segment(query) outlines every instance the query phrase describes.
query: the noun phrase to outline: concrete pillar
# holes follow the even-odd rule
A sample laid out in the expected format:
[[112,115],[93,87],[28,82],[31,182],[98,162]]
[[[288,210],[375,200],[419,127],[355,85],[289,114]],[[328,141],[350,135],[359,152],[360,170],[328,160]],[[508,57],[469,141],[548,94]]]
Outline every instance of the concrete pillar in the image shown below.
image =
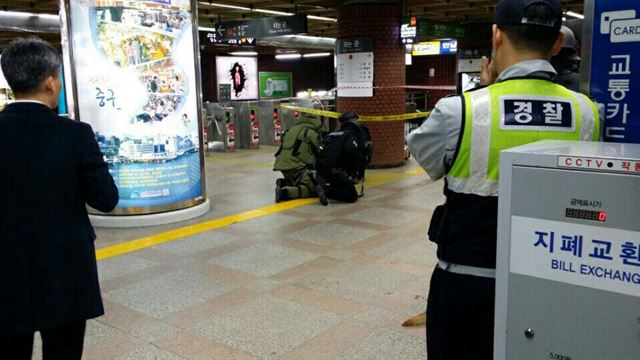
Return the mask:
[[[402,13],[402,8],[400,2],[368,0],[370,1],[346,1],[340,7],[338,17],[338,39],[358,37],[369,37],[374,39],[374,87],[381,87],[374,90],[374,97],[337,97],[337,112],[354,111],[360,115],[390,115],[403,114],[405,110],[405,90],[397,86],[405,86],[405,53],[404,46],[400,40],[400,17]],[[366,123],[371,132],[374,149],[371,167],[375,168],[394,167],[404,164],[404,122],[400,121],[393,122],[370,122]]]

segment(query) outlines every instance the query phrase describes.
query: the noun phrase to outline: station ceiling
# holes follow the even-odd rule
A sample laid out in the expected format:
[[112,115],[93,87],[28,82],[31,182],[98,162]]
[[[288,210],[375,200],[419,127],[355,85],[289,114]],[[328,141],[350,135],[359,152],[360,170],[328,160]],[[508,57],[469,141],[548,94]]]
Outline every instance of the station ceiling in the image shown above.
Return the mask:
[[[337,19],[337,10],[344,1],[336,0],[242,0],[214,1],[204,0],[198,2],[199,22],[202,26],[220,21],[270,16],[278,16],[267,12],[301,13],[333,19]],[[403,0],[405,15],[413,15],[437,21],[463,23],[489,22],[492,18],[497,0]],[[58,0],[0,0],[0,10],[55,14],[58,12]],[[335,37],[337,33],[337,23],[332,21],[310,19],[308,23],[309,35]],[[570,10],[582,14],[584,0],[562,0],[564,10]],[[24,33],[0,31],[0,50],[4,47],[8,41],[17,36],[24,36]],[[40,34],[40,36],[54,43],[59,43],[59,35],[53,34]],[[114,4],[122,1],[113,0]]]

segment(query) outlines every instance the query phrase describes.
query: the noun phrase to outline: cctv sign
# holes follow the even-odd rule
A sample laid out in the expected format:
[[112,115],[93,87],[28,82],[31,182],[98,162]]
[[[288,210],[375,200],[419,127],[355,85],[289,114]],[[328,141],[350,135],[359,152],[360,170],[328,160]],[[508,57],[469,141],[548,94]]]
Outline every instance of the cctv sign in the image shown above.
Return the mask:
[[583,84],[588,86],[581,89],[605,108],[602,120],[604,124],[603,132],[604,140],[610,142],[640,143],[640,102],[636,100],[640,98],[640,0],[585,0],[585,21],[592,21],[592,26],[584,26],[587,30],[583,37],[582,72]]

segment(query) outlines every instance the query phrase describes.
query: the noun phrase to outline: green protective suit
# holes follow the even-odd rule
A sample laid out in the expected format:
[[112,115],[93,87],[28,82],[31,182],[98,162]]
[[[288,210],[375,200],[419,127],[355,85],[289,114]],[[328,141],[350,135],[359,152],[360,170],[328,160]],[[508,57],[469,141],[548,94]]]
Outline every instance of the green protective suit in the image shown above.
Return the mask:
[[297,120],[293,127],[284,133],[281,146],[275,155],[276,159],[274,165],[273,170],[282,172],[284,176],[284,183],[282,188],[285,192],[288,199],[316,196],[314,176],[310,171],[315,169],[317,152],[320,144],[320,130],[322,123],[320,119],[312,116],[306,116]]

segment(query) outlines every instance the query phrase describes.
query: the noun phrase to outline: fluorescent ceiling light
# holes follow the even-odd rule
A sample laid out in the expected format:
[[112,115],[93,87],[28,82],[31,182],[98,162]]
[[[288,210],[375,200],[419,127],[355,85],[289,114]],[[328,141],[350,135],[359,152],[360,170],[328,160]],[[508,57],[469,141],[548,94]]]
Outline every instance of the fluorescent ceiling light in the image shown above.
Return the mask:
[[280,60],[283,59],[297,59],[301,57],[301,54],[300,54],[294,53],[296,54],[277,54],[276,53],[275,58]]
[[337,22],[337,19],[330,18],[326,17],[311,15],[307,15],[307,17],[308,19],[319,20],[333,22]]
[[229,55],[242,56],[254,56],[258,55],[258,53],[254,51],[237,51],[229,53]]
[[580,19],[584,19],[584,15],[577,13],[576,13],[572,11],[567,11],[566,14],[567,15]]
[[302,35],[294,34],[290,34],[288,35],[281,35],[284,37],[297,37],[303,39],[322,39],[327,40],[336,41],[336,38],[324,37],[314,36]]
[[250,11],[253,9],[246,7],[231,5],[216,3],[203,2],[199,2],[199,4],[225,8]]
[[288,16],[292,16],[295,14],[291,13],[278,11],[263,9],[254,9],[255,12],[271,14],[278,15]]
[[[241,10],[256,12],[270,14],[287,16],[291,16],[296,15],[293,13],[277,11],[273,10],[252,8],[240,6],[223,4],[212,2],[211,3],[207,2],[200,1],[199,4],[218,7]],[[337,19],[330,18],[321,16],[307,15],[307,19],[319,20],[324,21],[337,22]]]
[[307,58],[318,57],[322,57],[329,56],[332,54],[329,52],[324,52],[320,53],[312,53],[304,54],[303,57]]
[[58,20],[59,16],[58,15],[48,14],[31,13],[27,12],[5,11],[0,11],[0,16],[16,17],[20,18],[20,17],[24,18],[37,17],[45,19]]

